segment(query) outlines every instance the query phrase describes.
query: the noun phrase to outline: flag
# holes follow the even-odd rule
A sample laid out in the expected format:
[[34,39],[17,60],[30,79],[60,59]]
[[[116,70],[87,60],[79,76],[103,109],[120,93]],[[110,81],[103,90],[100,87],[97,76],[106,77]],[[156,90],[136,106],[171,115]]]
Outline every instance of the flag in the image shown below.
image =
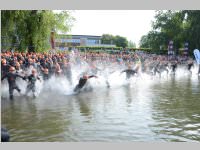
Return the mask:
[[197,49],[195,49],[193,53],[194,53],[195,58],[198,64],[200,64],[200,51]]

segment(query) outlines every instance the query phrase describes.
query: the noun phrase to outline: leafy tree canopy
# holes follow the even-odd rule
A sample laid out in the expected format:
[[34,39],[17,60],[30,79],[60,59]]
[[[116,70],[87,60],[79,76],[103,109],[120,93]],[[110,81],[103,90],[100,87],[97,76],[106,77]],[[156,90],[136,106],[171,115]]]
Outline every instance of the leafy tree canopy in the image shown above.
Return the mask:
[[157,11],[155,16],[155,20],[152,25],[152,30],[146,35],[142,36],[141,40],[140,41],[140,47],[146,47],[155,49],[159,49],[160,46],[167,48],[168,42],[173,39],[175,49],[181,48],[183,47],[185,42],[189,42],[189,49],[192,50],[196,48],[200,48],[200,35],[199,37],[200,29],[200,10],[191,10],[173,11],[169,10],[167,11]]
[[61,32],[65,32],[69,31],[72,26],[74,20],[75,20],[70,14],[68,11],[62,11],[58,13],[56,13],[51,10],[2,10],[1,13],[1,38],[2,48],[6,48],[15,47],[19,48],[20,50],[24,50],[28,47],[32,47],[35,51],[44,51],[50,48],[50,35],[52,31],[55,31],[55,33],[59,31]]

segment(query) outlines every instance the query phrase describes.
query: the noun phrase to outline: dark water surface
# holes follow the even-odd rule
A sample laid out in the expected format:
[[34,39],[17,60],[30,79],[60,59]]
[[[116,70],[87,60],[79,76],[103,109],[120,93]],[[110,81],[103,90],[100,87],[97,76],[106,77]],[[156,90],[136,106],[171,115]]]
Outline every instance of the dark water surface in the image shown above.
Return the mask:
[[2,98],[1,103],[1,124],[7,128],[11,136],[11,141],[29,141],[33,142],[40,141],[91,141],[106,141],[110,142],[137,141],[193,141],[200,142],[200,81],[197,76],[192,77],[188,76],[185,76],[180,78],[172,77],[161,80],[158,79],[151,82],[137,82],[130,86],[125,85],[121,86],[117,86],[109,89],[103,88],[96,88],[92,91],[75,95],[66,95],[50,91],[42,92],[36,99],[21,97],[17,97],[13,102],[6,98]]

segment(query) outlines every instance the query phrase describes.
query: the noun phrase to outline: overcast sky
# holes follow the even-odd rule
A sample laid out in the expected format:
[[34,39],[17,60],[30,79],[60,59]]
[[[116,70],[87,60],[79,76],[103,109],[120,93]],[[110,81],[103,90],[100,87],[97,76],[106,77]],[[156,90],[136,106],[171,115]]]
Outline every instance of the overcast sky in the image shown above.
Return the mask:
[[155,10],[73,10],[75,11],[71,11],[72,16],[75,17],[76,20],[70,32],[70,34],[81,35],[97,35],[101,36],[103,34],[107,34],[118,35],[126,37],[127,39],[132,41],[136,43],[137,47],[138,46],[140,38],[151,30],[151,23],[154,19],[155,14]]

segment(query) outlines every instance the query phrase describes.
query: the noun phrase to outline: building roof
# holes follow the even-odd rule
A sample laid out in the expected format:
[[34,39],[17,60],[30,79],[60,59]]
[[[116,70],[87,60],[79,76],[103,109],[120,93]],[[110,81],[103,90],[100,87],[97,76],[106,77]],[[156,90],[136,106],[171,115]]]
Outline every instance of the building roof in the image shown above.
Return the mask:
[[71,37],[69,36],[74,37],[81,37],[94,38],[101,38],[101,36],[93,35],[77,35],[63,34],[59,34],[58,35],[63,36],[67,36]]

